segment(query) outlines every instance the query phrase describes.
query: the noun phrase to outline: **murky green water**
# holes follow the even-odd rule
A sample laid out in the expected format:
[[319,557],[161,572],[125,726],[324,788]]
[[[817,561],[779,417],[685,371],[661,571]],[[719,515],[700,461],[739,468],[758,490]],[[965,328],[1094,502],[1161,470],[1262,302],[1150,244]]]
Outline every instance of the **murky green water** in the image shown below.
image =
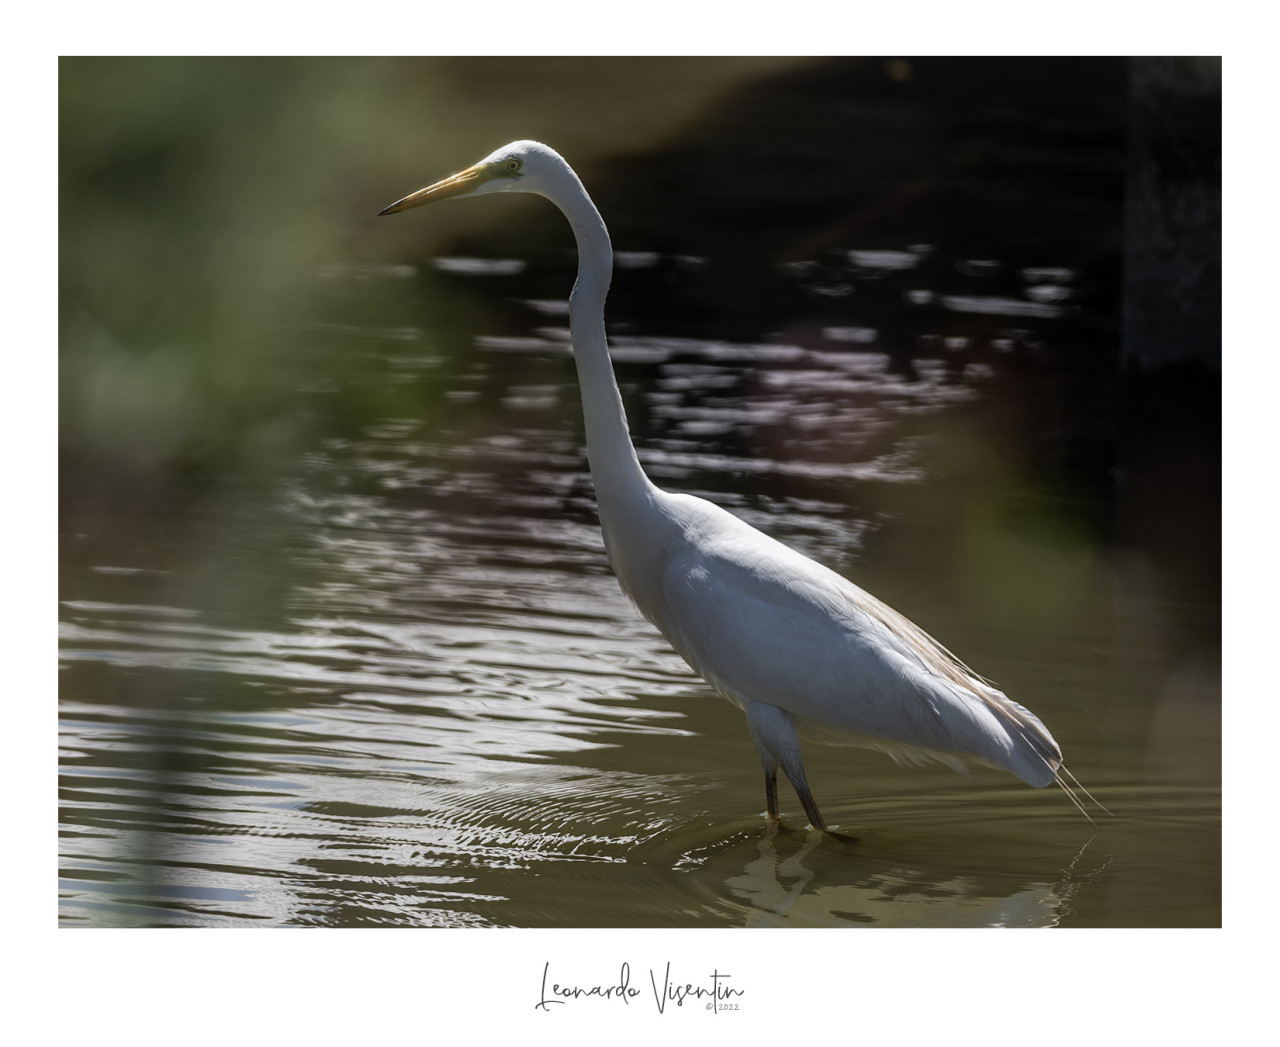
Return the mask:
[[[602,201],[645,192],[618,164],[597,193],[621,257],[609,314],[616,364],[643,465],[661,486],[707,496],[890,601],[1040,716],[1061,743],[1069,768],[1112,813],[1091,824],[1056,790],[1036,791],[994,771],[966,780],[945,769],[900,769],[874,753],[809,746],[805,759],[818,803],[856,845],[808,833],[789,789],[779,832],[765,825],[759,766],[741,715],[703,686],[629,605],[609,572],[595,519],[565,325],[572,261],[562,241],[530,248],[558,219],[536,200],[495,227],[475,200],[449,223],[477,226],[447,253],[421,258],[392,238],[429,228],[434,208],[403,217],[411,232],[376,230],[308,274],[315,297],[282,337],[291,348],[262,382],[282,390],[281,422],[306,439],[253,438],[273,453],[261,470],[209,456],[175,482],[101,470],[81,448],[64,469],[61,583],[61,919],[66,926],[1216,926],[1220,921],[1220,684],[1216,546],[1193,511],[1175,529],[1160,526],[1176,509],[1160,454],[1126,454],[1114,380],[1097,381],[1118,339],[1116,273],[1087,254],[1098,212],[1119,216],[1119,193],[1067,200],[1043,219],[1055,229],[1032,247],[1015,235],[978,244],[944,224],[922,239],[930,215],[830,230],[809,256],[746,255],[733,230],[655,244],[643,209],[616,217]],[[375,200],[342,202],[368,213],[416,186],[389,180]],[[1068,174],[1080,147],[1058,143]],[[1115,157],[1095,141],[1092,164]]]

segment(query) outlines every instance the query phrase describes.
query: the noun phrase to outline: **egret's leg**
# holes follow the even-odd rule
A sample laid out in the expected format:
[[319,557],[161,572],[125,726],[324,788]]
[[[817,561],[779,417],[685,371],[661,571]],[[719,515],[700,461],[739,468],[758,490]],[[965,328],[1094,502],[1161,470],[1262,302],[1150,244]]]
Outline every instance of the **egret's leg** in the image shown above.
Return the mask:
[[765,777],[766,807],[766,816],[772,823],[779,820],[777,793],[777,762],[771,753],[757,741],[757,747]]
[[777,818],[776,769],[779,763],[797,793],[811,825],[815,828],[825,830],[825,822],[818,811],[804,774],[798,735],[791,717],[777,707],[761,703],[749,703],[746,708],[748,724],[765,769],[767,810],[771,818]]
[[765,773],[766,811],[768,818],[776,822],[779,818],[778,810],[776,765],[772,767],[767,767]]
[[804,775],[802,767],[797,767],[797,773],[793,775],[789,770],[787,773],[805,811],[810,823],[814,828],[825,831],[827,827],[824,820],[818,810]]

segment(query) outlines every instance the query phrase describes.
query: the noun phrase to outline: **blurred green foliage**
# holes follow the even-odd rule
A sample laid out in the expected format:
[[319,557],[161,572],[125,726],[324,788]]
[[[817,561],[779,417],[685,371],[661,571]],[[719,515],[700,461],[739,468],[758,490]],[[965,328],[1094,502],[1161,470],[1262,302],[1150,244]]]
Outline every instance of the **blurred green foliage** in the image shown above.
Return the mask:
[[[101,476],[245,475],[270,469],[282,456],[312,442],[293,397],[313,380],[340,389],[345,365],[334,339],[299,338],[300,332],[332,321],[346,328],[419,325],[438,310],[422,307],[431,277],[344,300],[340,319],[333,312],[343,282],[323,277],[345,265],[396,262],[427,255],[463,223],[499,223],[513,212],[499,204],[476,212],[443,210],[429,222],[377,222],[376,212],[393,199],[515,137],[545,137],[583,156],[667,133],[719,87],[779,60],[179,58],[63,58],[60,64],[60,433],[64,477]],[[401,395],[390,389],[353,389],[327,405],[340,413],[378,417],[376,397]],[[404,414],[393,398],[386,413]],[[466,303],[448,305],[455,319]]]
[[367,125],[351,101],[377,90],[376,68],[366,63],[203,59],[64,59],[61,65],[60,124],[61,433],[64,458],[130,473],[209,463],[240,466],[263,465],[293,437],[281,408],[300,366],[296,333],[320,292],[316,269],[344,254],[363,186],[356,185],[355,158],[368,155],[377,129]]

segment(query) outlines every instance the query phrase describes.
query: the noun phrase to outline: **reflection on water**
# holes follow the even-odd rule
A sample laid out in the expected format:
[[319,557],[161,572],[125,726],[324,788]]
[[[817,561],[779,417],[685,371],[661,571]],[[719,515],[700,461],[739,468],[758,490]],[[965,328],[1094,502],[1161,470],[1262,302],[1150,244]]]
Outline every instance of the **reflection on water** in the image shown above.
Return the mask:
[[[61,590],[61,918],[66,925],[729,926],[1208,926],[1220,922],[1218,604],[1160,551],[1115,541],[1114,508],[1089,465],[1109,422],[1097,390],[1066,365],[1110,351],[1115,325],[1089,301],[1091,274],[1071,250],[1010,259],[905,238],[846,246],[772,268],[767,282],[786,307],[749,315],[752,284],[727,306],[712,281],[733,259],[623,241],[610,311],[613,354],[642,462],[658,484],[706,496],[888,599],[1043,717],[1063,746],[1069,767],[1116,815],[1089,823],[1055,790],[1033,791],[995,772],[964,780],[944,768],[899,769],[875,754],[810,746],[805,764],[824,813],[856,842],[804,832],[794,796],[783,790],[783,828],[766,826],[758,762],[740,714],[708,691],[629,605],[608,570],[594,513],[566,326],[569,280],[563,259],[448,254],[421,268],[378,261],[328,265],[319,274],[332,306],[304,329],[313,356],[296,383],[318,436],[279,476],[201,502],[68,508]],[[691,300],[709,287],[711,322]]]

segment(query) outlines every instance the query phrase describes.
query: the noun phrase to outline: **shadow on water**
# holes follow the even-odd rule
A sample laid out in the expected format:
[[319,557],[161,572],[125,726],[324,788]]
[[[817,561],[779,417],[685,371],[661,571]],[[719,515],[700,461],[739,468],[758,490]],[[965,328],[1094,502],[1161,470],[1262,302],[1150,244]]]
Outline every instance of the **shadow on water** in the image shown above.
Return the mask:
[[[297,229],[240,229],[230,197],[191,217],[183,208],[207,182],[222,111],[255,99],[245,135],[295,127],[301,75],[317,127],[337,131],[353,112],[396,113],[380,92],[452,90],[453,64],[349,63],[341,105],[322,90],[326,65],[118,62],[65,63],[64,123],[90,120],[103,97],[134,96],[144,67],[184,100],[181,115],[145,93],[114,137],[71,135],[63,174],[76,206],[61,227],[87,249],[64,252],[61,549],[61,919],[68,926],[1214,926],[1221,921],[1217,372],[1192,354],[1152,371],[1120,369],[1127,68],[1118,61],[847,61],[709,75],[701,107],[630,153],[574,155],[572,127],[482,125],[496,139],[543,136],[578,162],[610,226],[619,257],[608,314],[615,364],[641,461],[658,484],[708,497],[885,598],[1042,716],[1083,783],[1116,814],[1090,825],[1057,790],[1034,791],[995,773],[963,779],[942,768],[899,769],[877,755],[811,746],[805,761],[820,807],[856,844],[802,830],[789,793],[780,829],[764,824],[761,776],[741,715],[707,690],[628,604],[608,570],[595,516],[566,320],[574,260],[562,221],[546,207],[464,204],[438,221],[379,227],[371,215],[413,185],[358,179],[367,207],[344,184]],[[574,89],[575,64],[528,66],[547,112],[573,105],[598,122],[600,104]],[[272,256],[281,286],[225,315],[218,307],[252,280],[266,242],[310,247]],[[96,239],[114,228],[144,236],[127,280]],[[200,292],[167,253],[177,241],[210,248]],[[471,159],[425,153],[417,161],[428,179]],[[192,301],[189,331],[155,296]],[[634,63],[637,84],[662,69]]]

